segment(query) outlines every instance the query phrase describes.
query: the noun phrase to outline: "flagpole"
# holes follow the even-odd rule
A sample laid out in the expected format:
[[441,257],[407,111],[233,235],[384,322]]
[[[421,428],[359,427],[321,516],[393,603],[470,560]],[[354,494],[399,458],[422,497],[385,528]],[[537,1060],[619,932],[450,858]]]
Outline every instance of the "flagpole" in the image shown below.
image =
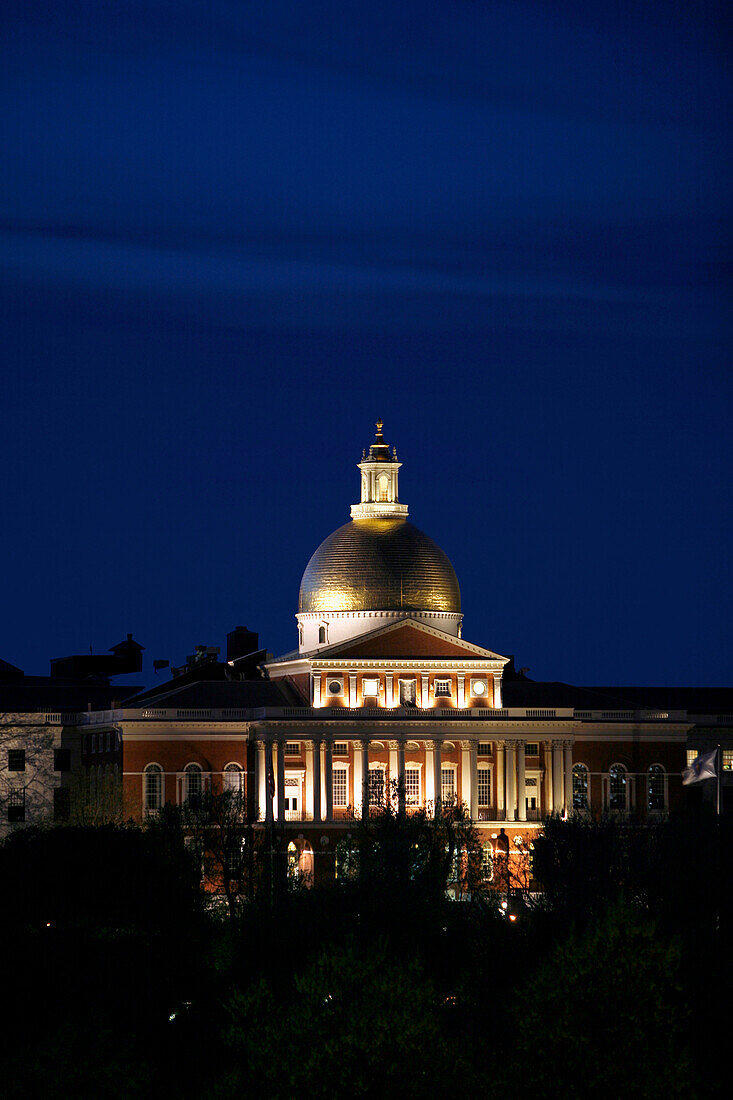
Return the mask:
[[722,756],[720,742],[717,747],[716,766],[716,775],[717,793],[716,808],[718,818],[720,818],[721,786]]

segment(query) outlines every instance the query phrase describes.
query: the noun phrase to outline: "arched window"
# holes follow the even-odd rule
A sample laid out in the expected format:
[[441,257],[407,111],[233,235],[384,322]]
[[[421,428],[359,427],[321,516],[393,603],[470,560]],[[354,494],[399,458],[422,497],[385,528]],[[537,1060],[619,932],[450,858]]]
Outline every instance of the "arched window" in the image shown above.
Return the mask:
[[648,809],[651,811],[660,811],[665,809],[665,775],[664,768],[658,764],[652,764],[648,770]]
[[572,774],[573,809],[578,810],[583,810],[588,808],[588,769],[586,765],[580,763],[573,765]]
[[483,880],[489,882],[493,880],[493,851],[490,843],[485,843],[482,847],[482,876]]
[[244,792],[244,774],[242,769],[237,763],[229,763],[224,770],[224,790],[230,792],[234,795],[241,797]]
[[609,810],[626,810],[627,788],[627,779],[626,770],[624,766],[620,764],[613,764],[609,770]]
[[146,812],[153,813],[158,811],[162,807],[163,784],[163,775],[162,768],[156,764],[148,764],[144,771],[144,805]]
[[388,492],[389,480],[386,474],[381,474],[378,479],[378,500],[381,502],[388,502]]
[[193,806],[195,806],[200,803],[202,792],[202,771],[199,765],[193,763],[186,766],[185,771],[185,800]]
[[323,644],[327,643],[327,624],[321,623],[319,626],[319,644]]
[[295,843],[291,841],[288,845],[287,852],[287,871],[289,879],[297,877],[299,869],[298,862],[298,851]]

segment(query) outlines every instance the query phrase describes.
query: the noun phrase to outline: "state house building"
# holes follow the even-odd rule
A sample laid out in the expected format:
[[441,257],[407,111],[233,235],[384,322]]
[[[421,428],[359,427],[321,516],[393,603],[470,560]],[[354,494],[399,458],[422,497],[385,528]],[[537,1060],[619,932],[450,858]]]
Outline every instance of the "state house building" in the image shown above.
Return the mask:
[[575,809],[645,822],[663,815],[682,798],[681,773],[690,754],[718,739],[733,710],[733,693],[727,689],[604,688],[533,682],[514,670],[512,659],[463,637],[460,585],[447,554],[410,521],[397,489],[401,462],[385,441],[380,420],[375,439],[360,461],[360,502],[351,506],[351,518],[319,545],[303,572],[297,612],[298,649],[274,658],[258,648],[258,636],[240,627],[229,635],[226,661],[204,646],[166,684],[131,698],[115,709],[80,715],[82,759],[90,767],[113,761],[121,771],[126,814],[138,820],[169,802],[179,804],[222,786],[242,792],[251,822],[274,825],[303,870],[319,872],[314,855],[329,853],[362,813],[376,812],[398,782],[407,807],[434,807],[456,800],[466,805],[486,847],[504,843],[527,847],[545,814]]

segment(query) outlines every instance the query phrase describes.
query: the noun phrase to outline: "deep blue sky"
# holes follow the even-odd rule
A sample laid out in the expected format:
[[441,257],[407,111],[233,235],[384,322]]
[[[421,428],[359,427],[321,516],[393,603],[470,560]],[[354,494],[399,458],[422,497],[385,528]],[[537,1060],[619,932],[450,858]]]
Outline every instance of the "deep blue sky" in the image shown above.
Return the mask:
[[585,683],[724,684],[731,679],[731,427],[733,410],[727,301],[730,251],[727,38],[723,3],[486,3],[476,0],[340,3],[6,0],[0,9],[0,225],[3,382],[0,399],[2,608],[0,655],[32,672],[44,671],[49,656],[105,649],[132,630],[152,657],[180,662],[196,643],[223,644],[226,630],[244,622],[275,652],[293,647],[299,577],[318,542],[345,520],[358,492],[357,462],[379,414],[404,463],[400,488],[414,522],[439,541],[454,562],[462,587],[466,638],[515,656],[535,677]]

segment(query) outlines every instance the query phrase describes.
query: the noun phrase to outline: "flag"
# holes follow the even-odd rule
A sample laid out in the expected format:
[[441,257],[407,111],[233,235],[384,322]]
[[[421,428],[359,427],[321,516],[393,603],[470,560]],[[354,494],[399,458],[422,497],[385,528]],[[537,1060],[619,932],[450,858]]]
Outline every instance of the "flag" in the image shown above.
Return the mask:
[[274,771],[272,759],[271,756],[268,763],[267,778],[267,785],[270,799],[274,798],[276,789]]
[[716,761],[717,749],[706,754],[697,756],[687,768],[682,771],[682,779],[683,785],[688,785],[700,782],[709,778],[716,778],[717,774],[716,767]]

